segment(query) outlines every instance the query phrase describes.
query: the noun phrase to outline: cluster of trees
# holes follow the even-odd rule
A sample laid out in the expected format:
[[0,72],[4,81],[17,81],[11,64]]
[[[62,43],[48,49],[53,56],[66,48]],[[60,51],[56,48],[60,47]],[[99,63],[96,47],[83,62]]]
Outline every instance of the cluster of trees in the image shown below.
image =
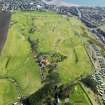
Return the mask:
[[33,94],[26,99],[27,101],[28,99],[29,105],[49,105],[49,104],[53,98],[53,97],[55,93],[55,88],[59,83],[60,79],[59,78],[59,74],[55,72],[51,72],[53,73],[50,73],[43,87]]
[[67,56],[65,56],[59,53],[53,53],[51,56],[51,57],[52,62],[59,63],[57,62],[61,62],[67,58]]
[[59,53],[53,52],[48,52],[44,53],[39,53],[37,56],[37,62],[40,62],[40,58],[44,58],[48,60],[49,61],[49,65],[46,65],[46,66],[45,70],[46,68],[49,72],[55,70],[57,66],[58,63],[61,62],[67,58],[67,56],[65,56]]
[[97,84],[95,80],[93,79],[91,75],[89,76],[88,76],[82,80],[83,83],[93,91],[96,93],[97,93],[97,87],[96,89]]

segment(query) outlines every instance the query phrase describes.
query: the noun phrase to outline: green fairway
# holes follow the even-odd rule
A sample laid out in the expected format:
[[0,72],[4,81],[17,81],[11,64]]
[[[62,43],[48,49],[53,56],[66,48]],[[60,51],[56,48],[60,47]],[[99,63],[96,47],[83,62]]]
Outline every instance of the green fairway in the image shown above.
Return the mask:
[[[6,76],[14,78],[20,87],[21,92],[22,96],[27,96],[33,93],[42,87],[40,75],[39,68],[38,64],[34,61],[37,59],[33,58],[33,57],[31,49],[30,44],[27,40],[29,36],[33,38],[33,40],[38,40],[38,47],[37,49],[39,53],[50,53],[57,52],[67,57],[65,60],[59,63],[56,69],[59,74],[60,79],[62,84],[63,83],[67,83],[71,80],[73,80],[81,75],[87,74],[91,72],[92,68],[91,66],[91,62],[90,62],[79,34],[83,34],[83,30],[84,29],[80,28],[85,26],[77,19],[73,17],[67,18],[67,17],[50,12],[23,12],[17,11],[12,14],[11,21],[8,34],[8,37],[5,45],[0,56],[0,73],[2,76]],[[0,80],[0,92],[2,90],[1,89],[6,89],[8,85],[8,94],[3,90],[3,92],[0,96],[1,97],[6,99],[5,104],[4,103],[0,104],[0,105],[7,105],[12,102],[18,97],[18,93],[15,92],[16,90],[14,86],[9,85],[10,83],[6,82],[6,86],[4,82],[2,86],[1,83],[5,81],[4,80]],[[88,29],[87,31],[85,27],[85,30],[88,34]],[[7,98],[5,97],[9,97],[9,99]],[[86,104],[84,105],[88,105],[90,104]],[[82,105],[84,104],[79,104]]]
[[90,101],[89,100],[84,92],[79,84],[77,85],[76,85],[70,95],[70,100],[72,101],[69,101],[73,104],[71,105],[91,105]]

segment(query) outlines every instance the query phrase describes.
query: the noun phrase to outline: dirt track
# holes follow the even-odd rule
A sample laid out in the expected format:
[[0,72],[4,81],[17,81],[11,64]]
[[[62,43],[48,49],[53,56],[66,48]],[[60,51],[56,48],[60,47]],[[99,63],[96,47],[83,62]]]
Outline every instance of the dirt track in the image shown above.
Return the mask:
[[9,26],[10,18],[11,16],[9,12],[0,12],[0,53],[2,49],[6,40]]

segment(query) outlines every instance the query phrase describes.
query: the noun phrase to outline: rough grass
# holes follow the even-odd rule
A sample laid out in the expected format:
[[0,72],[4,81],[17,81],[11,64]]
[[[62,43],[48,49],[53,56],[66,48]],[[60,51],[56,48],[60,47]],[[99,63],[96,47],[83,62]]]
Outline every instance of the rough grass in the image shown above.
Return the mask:
[[[11,22],[7,40],[1,55],[0,56],[0,74],[12,77],[16,79],[21,89],[23,97],[28,95],[31,94],[37,90],[42,86],[39,72],[39,68],[32,55],[31,48],[29,43],[27,40],[28,36],[30,36],[34,39],[38,39],[39,40],[38,49],[39,52],[58,52],[68,57],[64,61],[58,64],[57,71],[59,72],[60,80],[61,78],[61,83],[66,83],[73,79],[80,76],[81,75],[91,72],[91,64],[84,48],[84,46],[79,35],[77,34],[83,34],[83,30],[79,27],[84,27],[84,26],[80,21],[75,18],[71,17],[69,19],[63,16],[48,12],[24,12],[16,11],[16,12],[12,14]],[[8,86],[11,89],[9,90],[7,96],[6,93],[3,89],[4,95],[0,94],[0,97],[6,98],[5,99],[7,103],[1,105],[5,105],[14,101],[14,97],[17,98],[17,94],[14,92],[15,90],[12,91],[12,88]],[[35,27],[36,31],[32,33],[29,32],[30,28],[32,28]],[[6,88],[6,86],[2,85],[0,89],[1,92],[1,88]],[[5,97],[9,97],[10,101]],[[77,57],[79,59],[76,61]]]

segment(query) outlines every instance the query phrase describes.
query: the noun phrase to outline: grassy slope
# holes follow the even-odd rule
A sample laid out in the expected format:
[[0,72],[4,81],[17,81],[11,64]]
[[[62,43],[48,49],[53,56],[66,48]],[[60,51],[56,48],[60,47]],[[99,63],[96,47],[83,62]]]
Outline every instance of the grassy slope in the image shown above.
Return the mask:
[[[35,12],[20,12],[18,11],[12,15],[11,23],[12,23],[9,30],[8,37],[7,41],[0,57],[0,74],[9,76],[15,78],[19,84],[21,88],[23,96],[24,95],[28,95],[34,92],[41,87],[40,77],[38,65],[37,65],[32,57],[31,50],[30,46],[27,40],[27,36],[31,35],[29,32],[32,23],[32,21],[37,28],[37,31],[32,34],[33,38],[35,39],[39,39],[39,46],[38,48],[39,52],[51,52],[55,51],[67,56],[67,59],[58,65],[58,70],[62,83],[66,83],[70,80],[74,79],[82,74],[89,73],[92,69],[90,64],[89,59],[86,53],[83,45],[81,42],[81,38],[76,34],[79,33],[83,34],[83,30],[79,27],[84,27],[84,25],[78,20],[74,18],[70,18],[69,20],[64,17],[57,15],[53,13]],[[75,60],[76,58],[73,49],[75,49],[79,61],[76,64]],[[16,95],[14,91],[11,91],[11,95],[15,96]],[[9,62],[7,68],[6,65],[9,58]],[[0,95],[0,97],[5,97],[2,95]],[[14,99],[12,96],[9,98]],[[33,22],[32,18],[34,18]]]

